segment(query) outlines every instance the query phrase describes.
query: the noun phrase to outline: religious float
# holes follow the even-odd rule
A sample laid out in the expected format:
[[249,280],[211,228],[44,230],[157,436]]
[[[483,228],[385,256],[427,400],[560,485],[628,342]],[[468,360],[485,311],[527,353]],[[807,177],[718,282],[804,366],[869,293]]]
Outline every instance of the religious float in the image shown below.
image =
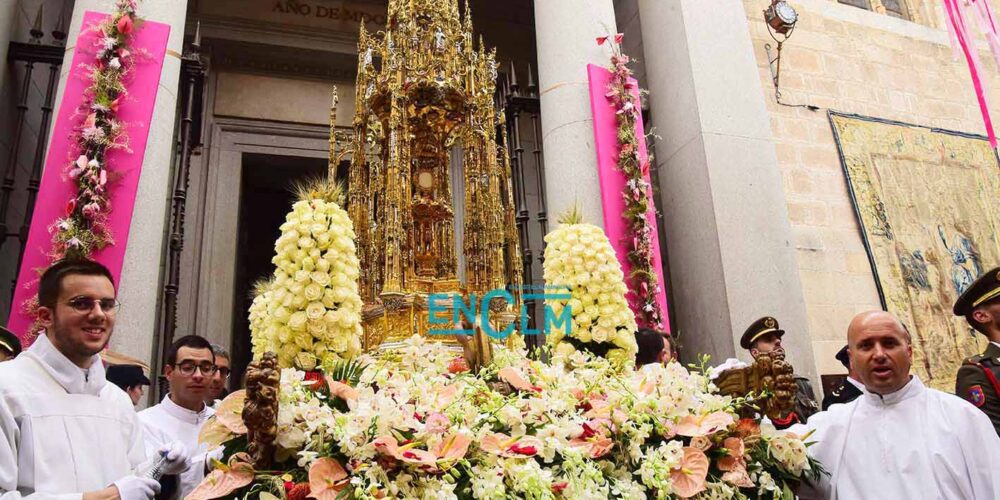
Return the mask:
[[[250,313],[255,359],[248,371],[245,388],[226,397],[200,437],[211,447],[223,445],[225,454],[189,499],[234,498],[246,499],[507,498],[791,498],[795,482],[821,474],[822,468],[807,457],[805,439],[761,423],[760,416],[787,413],[794,388],[791,367],[778,358],[724,374],[713,382],[704,365],[691,371],[677,363],[634,370],[636,314],[626,299],[626,280],[605,232],[569,213],[546,238],[544,279],[566,292],[546,299],[546,308],[565,320],[549,332],[546,346],[528,354],[518,333],[506,336],[521,308],[521,269],[501,112],[494,107],[495,55],[474,41],[468,5],[460,16],[458,1],[389,0],[387,29],[373,36],[361,30],[350,181],[347,190],[324,184],[303,187],[276,240],[273,277],[259,285]],[[509,290],[505,300],[487,301],[485,320],[459,322],[471,335],[435,335],[435,312],[449,316],[458,302],[497,289]],[[434,296],[455,298],[436,309]],[[331,148],[331,168],[342,157]]]

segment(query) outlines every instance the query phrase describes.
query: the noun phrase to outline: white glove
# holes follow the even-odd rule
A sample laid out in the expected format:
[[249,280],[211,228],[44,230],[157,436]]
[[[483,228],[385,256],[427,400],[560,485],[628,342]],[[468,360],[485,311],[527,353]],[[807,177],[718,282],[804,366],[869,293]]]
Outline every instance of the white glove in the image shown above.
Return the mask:
[[176,475],[184,472],[188,470],[190,466],[189,456],[185,446],[179,440],[162,447],[158,450],[157,455],[166,458],[166,462],[163,467],[163,475]]
[[112,483],[118,489],[120,500],[152,500],[156,494],[160,492],[161,487],[160,483],[156,480],[145,477],[141,477],[132,475],[134,476],[126,476]]
[[224,458],[225,449],[222,445],[216,448],[207,452],[206,455],[206,462],[211,463],[212,460],[216,460],[220,461]]

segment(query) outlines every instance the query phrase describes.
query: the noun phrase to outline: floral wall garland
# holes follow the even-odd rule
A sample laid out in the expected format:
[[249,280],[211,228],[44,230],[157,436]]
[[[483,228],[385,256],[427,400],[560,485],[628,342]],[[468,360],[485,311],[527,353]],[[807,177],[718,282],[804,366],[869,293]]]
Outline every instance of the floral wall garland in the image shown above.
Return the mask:
[[646,180],[652,156],[642,159],[636,128],[639,119],[640,105],[635,93],[636,83],[628,66],[630,58],[622,53],[621,46],[623,35],[619,33],[613,36],[597,37],[598,46],[610,42],[612,53],[610,69],[612,75],[606,96],[616,111],[617,119],[617,138],[619,146],[617,167],[626,177],[626,187],[624,193],[625,211],[622,215],[628,223],[627,241],[629,250],[627,257],[631,270],[628,277],[632,298],[633,307],[640,327],[662,329],[664,316],[656,297],[661,290],[654,264],[653,243],[656,232],[648,217],[655,208],[651,206],[648,194],[650,183]]
[[[133,47],[133,38],[143,20],[136,15],[138,0],[116,0],[114,11],[100,23],[83,29],[98,32],[95,44],[95,61],[83,66],[89,82],[75,116],[80,120],[74,130],[71,142],[76,147],[68,153],[69,159],[65,171],[65,177],[76,185],[76,196],[67,201],[64,216],[55,221],[49,230],[52,235],[52,249],[48,256],[50,262],[66,259],[92,258],[93,253],[115,242],[108,223],[108,216],[111,210],[109,186],[113,184],[115,173],[107,158],[108,152],[117,149],[129,151],[125,125],[118,117],[119,106],[128,98],[126,84],[134,70],[137,52]],[[38,305],[36,295],[24,303],[23,308],[30,317],[35,317]],[[36,322],[31,328],[26,339],[29,343],[41,328]]]
[[136,16],[137,0],[118,0],[113,13],[101,23],[90,28],[100,33],[96,43],[96,60],[86,68],[90,81],[78,113],[83,119],[75,131],[78,150],[71,153],[72,158],[65,173],[77,185],[77,195],[67,203],[65,217],[57,220],[54,227],[52,260],[90,257],[94,252],[115,243],[106,219],[111,208],[107,184],[114,172],[107,163],[107,152],[116,149],[128,149],[128,142],[124,131],[125,125],[117,118],[118,108],[128,96],[125,83],[134,69],[135,54],[131,47],[132,38],[141,19]]

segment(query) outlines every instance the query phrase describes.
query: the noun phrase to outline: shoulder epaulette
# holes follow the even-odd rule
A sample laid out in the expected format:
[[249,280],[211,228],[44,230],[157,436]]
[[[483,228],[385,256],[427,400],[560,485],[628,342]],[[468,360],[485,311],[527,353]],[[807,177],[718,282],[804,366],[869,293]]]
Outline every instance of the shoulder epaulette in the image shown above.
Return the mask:
[[963,360],[963,364],[972,365],[976,365],[980,363],[986,357],[981,354],[977,354],[969,357]]

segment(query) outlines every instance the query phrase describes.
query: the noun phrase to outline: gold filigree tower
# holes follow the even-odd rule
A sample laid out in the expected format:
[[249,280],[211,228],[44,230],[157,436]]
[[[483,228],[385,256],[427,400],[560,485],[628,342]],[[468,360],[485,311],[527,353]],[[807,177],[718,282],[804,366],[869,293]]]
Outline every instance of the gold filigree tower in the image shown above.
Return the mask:
[[[497,69],[494,50],[487,51],[481,40],[475,45],[468,3],[460,14],[458,0],[389,0],[386,31],[370,35],[362,25],[360,35],[352,162],[350,167],[348,210],[354,224],[362,270],[360,292],[365,305],[365,347],[370,349],[429,330],[427,301],[430,294],[455,294],[480,300],[488,291],[510,287],[515,298],[513,305],[497,300],[491,306],[498,330],[511,321],[520,309],[521,262],[513,216],[514,209],[509,160],[504,144],[498,145],[498,130],[503,130],[504,115],[493,102]],[[456,227],[456,209],[463,215],[462,228]],[[458,237],[463,241],[460,249],[455,245]]]

